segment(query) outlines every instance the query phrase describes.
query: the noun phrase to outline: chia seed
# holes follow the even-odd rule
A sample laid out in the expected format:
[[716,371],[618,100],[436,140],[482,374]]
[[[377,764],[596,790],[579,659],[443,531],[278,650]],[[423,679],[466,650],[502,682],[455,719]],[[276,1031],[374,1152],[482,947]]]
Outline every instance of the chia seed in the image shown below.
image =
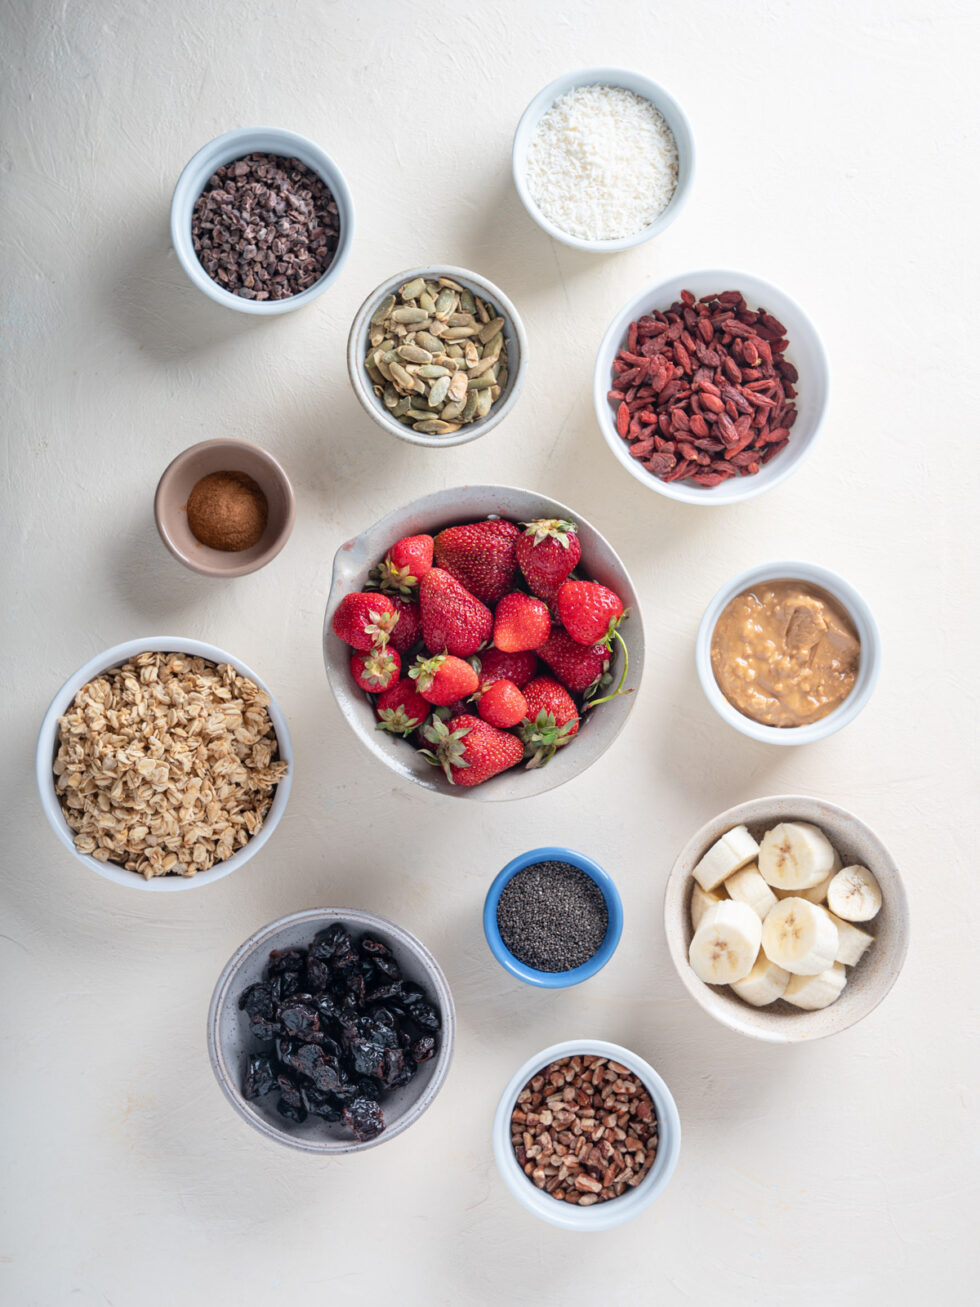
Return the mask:
[[594,881],[579,868],[562,861],[547,861],[530,865],[515,874],[504,887],[497,906],[497,924],[504,944],[521,963],[536,970],[553,973],[568,971],[584,964],[594,955],[602,943],[608,926],[608,915],[603,894]]

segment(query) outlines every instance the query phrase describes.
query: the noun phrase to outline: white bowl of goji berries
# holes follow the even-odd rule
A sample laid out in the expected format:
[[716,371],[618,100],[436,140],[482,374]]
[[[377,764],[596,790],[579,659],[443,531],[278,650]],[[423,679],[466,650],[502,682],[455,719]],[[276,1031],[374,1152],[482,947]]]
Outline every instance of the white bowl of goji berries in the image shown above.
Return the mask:
[[[581,1039],[554,1044],[527,1060],[511,1078],[499,1101],[492,1128],[493,1151],[500,1175],[515,1198],[537,1217],[562,1228],[584,1232],[604,1230],[626,1223],[652,1204],[667,1186],[677,1165],[681,1141],[680,1121],[675,1101],[664,1081],[646,1061],[620,1045],[600,1040]],[[557,1097],[569,1088],[584,1089],[587,1099],[568,1102],[569,1122],[556,1121]],[[596,1112],[617,1113],[616,1126],[597,1119]],[[586,1136],[587,1146],[574,1142]]]
[[775,487],[793,473],[813,448],[826,414],[829,390],[829,367],[821,339],[805,311],[786,293],[755,275],[724,269],[706,269],[682,273],[649,286],[626,305],[611,323],[598,350],[594,376],[594,402],[600,428],[615,457],[632,476],[660,494],[686,503],[713,506],[742,502]]

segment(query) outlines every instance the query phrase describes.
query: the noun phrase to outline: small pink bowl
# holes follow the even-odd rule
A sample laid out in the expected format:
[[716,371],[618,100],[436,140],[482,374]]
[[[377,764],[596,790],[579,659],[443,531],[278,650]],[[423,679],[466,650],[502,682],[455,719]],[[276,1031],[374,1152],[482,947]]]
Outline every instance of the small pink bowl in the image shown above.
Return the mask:
[[[162,540],[173,556],[190,569],[206,576],[228,578],[245,575],[263,567],[279,553],[291,534],[295,516],[294,492],[285,471],[272,455],[252,443],[233,439],[212,439],[189,447],[176,457],[166,469],[158,483],[154,504],[155,521]],[[261,488],[268,502],[268,521],[261,539],[251,549],[231,552],[213,549],[199,542],[189,527],[186,508],[189,495],[199,479],[214,472],[238,472],[251,477]]]

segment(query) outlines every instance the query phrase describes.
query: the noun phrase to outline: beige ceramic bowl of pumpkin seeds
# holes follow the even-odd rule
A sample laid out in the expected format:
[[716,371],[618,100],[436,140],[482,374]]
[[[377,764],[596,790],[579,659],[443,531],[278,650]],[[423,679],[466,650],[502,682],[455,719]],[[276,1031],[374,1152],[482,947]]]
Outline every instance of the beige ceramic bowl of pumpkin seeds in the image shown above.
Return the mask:
[[461,267],[414,268],[389,278],[372,292],[355,315],[348,342],[348,369],[353,388],[366,412],[389,433],[412,443],[429,446],[456,446],[486,434],[508,414],[516,402],[523,377],[526,343],[523,325],[513,304],[496,285]]

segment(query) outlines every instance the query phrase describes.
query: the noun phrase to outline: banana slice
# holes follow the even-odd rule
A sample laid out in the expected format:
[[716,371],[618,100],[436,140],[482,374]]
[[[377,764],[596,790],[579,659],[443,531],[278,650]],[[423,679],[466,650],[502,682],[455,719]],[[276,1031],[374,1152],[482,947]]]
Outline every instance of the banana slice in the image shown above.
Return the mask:
[[765,1006],[779,999],[783,994],[791,978],[790,973],[771,961],[761,948],[751,971],[743,979],[731,983],[731,989],[746,1002],[755,1007]]
[[804,898],[814,903],[825,904],[829,885],[835,874],[841,869],[842,861],[838,853],[834,849],[834,863],[828,875],[816,885],[810,888],[795,890],[787,890],[773,889],[774,893],[778,899],[795,896]]
[[704,891],[696,881],[693,886],[690,905],[690,914],[693,932],[697,931],[707,910],[714,905],[723,901],[723,896],[713,891]]
[[828,907],[837,916],[849,922],[861,922],[873,919],[882,907],[882,894],[877,880],[868,868],[856,864],[844,868],[835,875],[828,889],[827,898]]
[[733,828],[721,837],[707,852],[693,869],[693,876],[705,891],[714,890],[723,881],[755,858],[759,851],[759,846],[744,825]]
[[762,876],[771,886],[785,890],[798,890],[814,888],[829,874],[834,864],[835,852],[829,840],[819,828],[808,823],[786,822],[778,825],[765,834],[759,851],[758,864]]
[[754,910],[762,921],[777,901],[775,895],[759,872],[757,865],[753,863],[741,869],[725,880],[724,885],[731,899],[746,904]]
[[724,900],[708,908],[691,942],[689,953],[690,964],[698,978],[707,984],[724,984],[743,979],[752,969],[759,951],[762,931],[762,924],[756,913],[745,904]]
[[853,967],[859,962],[864,953],[874,941],[874,936],[843,920],[828,910],[828,915],[837,927],[839,940],[836,961]]
[[840,995],[846,983],[846,971],[843,963],[835,962],[832,967],[816,975],[793,975],[781,997],[796,1007],[807,1010],[819,1010],[832,1004]]
[[796,975],[818,975],[834,964],[838,949],[838,935],[836,927],[824,908],[798,897],[780,900],[767,916],[762,926],[762,945],[768,957],[786,970]]

